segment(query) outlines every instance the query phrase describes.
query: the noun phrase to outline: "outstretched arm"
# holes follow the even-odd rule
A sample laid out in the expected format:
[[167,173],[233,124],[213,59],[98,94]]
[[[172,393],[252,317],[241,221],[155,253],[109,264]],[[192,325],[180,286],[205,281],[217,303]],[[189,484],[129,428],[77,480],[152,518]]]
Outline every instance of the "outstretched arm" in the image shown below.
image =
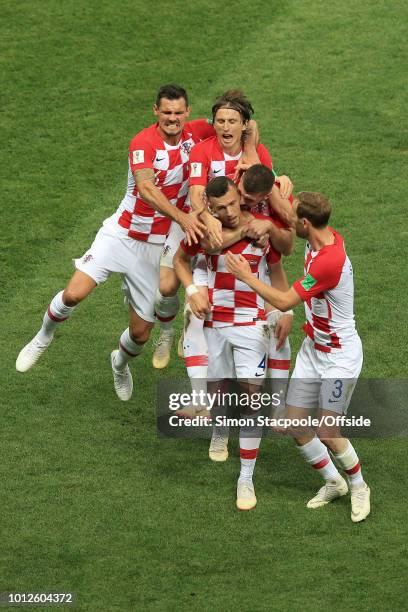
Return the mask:
[[301,299],[297,292],[292,288],[286,291],[281,291],[265,284],[252,274],[251,269],[248,262],[242,255],[236,256],[228,252],[226,258],[228,271],[237,278],[244,282],[268,302],[274,306],[279,310],[284,312],[291,309],[300,303]]
[[155,184],[155,177],[153,169],[149,168],[143,168],[134,172],[135,181],[141,197],[156,210],[157,210],[178,223],[186,233],[188,244],[194,243],[198,243],[204,234],[205,226],[198,218],[199,212],[197,211],[190,214],[185,213],[170,203],[159,188]]

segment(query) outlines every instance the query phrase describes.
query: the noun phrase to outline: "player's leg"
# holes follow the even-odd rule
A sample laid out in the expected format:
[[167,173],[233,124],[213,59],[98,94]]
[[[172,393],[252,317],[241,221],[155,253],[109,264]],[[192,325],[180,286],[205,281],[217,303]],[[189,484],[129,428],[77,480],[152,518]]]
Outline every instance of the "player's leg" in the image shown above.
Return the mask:
[[215,462],[222,462],[227,460],[228,454],[229,427],[224,424],[222,420],[220,424],[217,420],[217,417],[226,417],[227,406],[223,399],[223,393],[229,389],[229,379],[235,378],[235,372],[233,362],[233,354],[232,347],[228,339],[226,328],[210,328],[206,327],[204,330],[209,357],[208,366],[208,393],[213,394],[219,392],[217,396],[221,400],[219,404],[214,407],[211,414],[213,419],[213,429],[209,449],[209,458]]
[[124,330],[120,337],[119,344],[119,348],[111,352],[111,362],[114,380],[115,390],[119,399],[126,401],[131,398],[133,389],[133,380],[128,363],[140,354],[149,338],[154,323],[143,320],[134,310],[131,304],[129,310],[130,319],[128,328]]
[[163,248],[160,261],[160,280],[158,289],[155,298],[155,310],[157,319],[160,324],[160,332],[153,355],[152,362],[153,367],[157,369],[161,369],[166,368],[170,360],[170,353],[174,335],[174,330],[173,323],[179,309],[179,299],[177,293],[180,286],[180,283],[173,268],[173,257],[179,246],[184,236],[184,232],[177,223],[172,222],[169,233]]
[[81,258],[74,260],[76,270],[64,291],[58,292],[51,301],[44,315],[42,326],[36,335],[20,352],[16,361],[16,369],[20,372],[25,372],[35,365],[38,360],[52,342],[56,328],[71,316],[76,306],[89,295],[96,285],[105,281],[108,277],[112,268],[111,263],[111,253],[115,250],[116,238],[109,235],[105,228],[101,228],[97,234],[93,243],[90,248]]
[[152,244],[134,240],[127,244],[127,268],[123,275],[123,289],[129,308],[130,319],[128,328],[124,330],[119,339],[119,348],[111,352],[111,361],[115,390],[120,400],[125,401],[131,399],[133,386],[132,376],[128,364],[132,359],[139,355],[148,339],[155,322],[154,301],[159,282],[159,266],[161,250],[160,245]]
[[[183,350],[185,364],[193,392],[205,394],[207,390],[208,353],[207,340],[204,331],[204,321],[196,317],[192,312],[188,304],[186,304],[184,312],[184,327]],[[193,281],[202,295],[207,299],[208,297],[208,277],[207,268],[204,256],[200,255],[194,265],[193,276]]]
[[[319,430],[319,437],[329,450],[337,465],[344,471],[349,485],[351,497],[351,520],[354,522],[359,522],[365,519],[370,512],[370,489],[364,480],[360,461],[356,451],[350,440],[342,436],[340,426],[330,426],[326,428],[323,426],[323,431]],[[338,413],[324,409],[321,414],[322,418],[331,421],[340,415]]]
[[317,433],[322,441],[329,449],[337,464],[345,473],[350,488],[351,498],[351,520],[356,523],[364,520],[370,512],[370,490],[363,477],[360,461],[355,449],[350,441],[342,436],[340,422],[335,418],[346,415],[356,383],[362,367],[362,357],[361,342],[356,342],[354,347],[345,349],[340,356],[329,356],[330,367],[326,371],[328,377],[324,379],[321,390],[322,424]]
[[278,340],[275,334],[276,326],[282,313],[276,310],[272,310],[267,313],[267,318],[269,329],[269,341],[266,378],[267,376],[267,391],[276,398],[279,394],[280,403],[274,402],[271,417],[278,417],[285,411],[285,404],[291,359],[291,352],[289,338],[286,339],[281,348],[277,349]]
[[287,406],[285,417],[291,423],[290,432],[294,439],[300,454],[303,458],[323,479],[325,484],[307,504],[308,508],[317,508],[326,504],[341,496],[345,495],[348,491],[347,483],[341,476],[331,458],[325,445],[311,428],[302,424],[308,417],[315,417],[318,408],[321,385],[321,356],[314,348],[312,342],[306,337],[297,356],[295,367],[289,385],[287,397]]
[[266,323],[253,326],[233,327],[230,332],[232,337],[234,361],[237,378],[247,401],[241,401],[241,418],[246,421],[240,428],[239,438],[240,450],[240,472],[237,484],[237,499],[236,504],[239,510],[249,510],[255,507],[257,502],[253,480],[253,476],[262,435],[262,429],[256,420],[261,413],[259,403],[256,403],[256,396],[262,389],[266,374],[266,362],[269,345],[269,331]]

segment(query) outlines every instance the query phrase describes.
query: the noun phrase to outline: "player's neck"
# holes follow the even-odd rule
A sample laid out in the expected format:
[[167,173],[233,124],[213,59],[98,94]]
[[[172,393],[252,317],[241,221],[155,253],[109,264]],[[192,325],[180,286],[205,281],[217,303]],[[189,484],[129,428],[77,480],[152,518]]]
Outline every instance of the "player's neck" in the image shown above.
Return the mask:
[[226,154],[231,157],[235,157],[241,153],[242,151],[241,142],[236,145],[231,147],[227,147],[219,142],[219,145],[222,151]]
[[308,239],[311,246],[314,251],[318,251],[327,246],[334,244],[335,240],[334,233],[333,235],[332,231],[327,227],[323,229],[313,229]]

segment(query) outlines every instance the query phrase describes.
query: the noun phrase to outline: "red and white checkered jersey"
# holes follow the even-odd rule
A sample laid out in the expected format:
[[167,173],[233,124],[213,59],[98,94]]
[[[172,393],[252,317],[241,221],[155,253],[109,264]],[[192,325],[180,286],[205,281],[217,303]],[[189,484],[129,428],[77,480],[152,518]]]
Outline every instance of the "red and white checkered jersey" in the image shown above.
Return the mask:
[[355,340],[358,336],[355,325],[353,306],[354,294],[353,269],[345,250],[344,241],[341,235],[329,227],[334,237],[333,245],[327,245],[318,251],[313,251],[308,242],[306,246],[304,276],[293,284],[294,288],[304,302],[307,321],[303,327],[307,335],[314,340],[316,349],[326,352],[330,352],[334,349],[340,349],[348,343]]
[[185,124],[178,144],[174,146],[167,144],[163,139],[157,129],[157,124],[152,125],[138,133],[131,141],[129,149],[129,163],[127,191],[116,213],[119,225],[127,230],[127,235],[138,240],[159,244],[164,243],[172,220],[154,209],[142,199],[137,188],[133,174],[137,170],[148,168],[154,169],[156,180],[156,185],[171,203],[179,209],[183,208],[188,191],[189,154],[192,148],[196,143],[214,133],[214,128],[205,119],[198,119]]
[[[215,254],[205,254],[208,271],[208,284],[209,300],[211,304],[211,312],[206,316],[205,327],[216,327],[253,325],[260,320],[265,320],[264,300],[245,283],[239,280],[227,271],[226,256],[228,251],[243,255],[250,265],[253,274],[259,276],[264,257],[268,263],[274,263],[280,260],[280,255],[270,244],[263,247],[257,246],[246,238]],[[185,241],[181,241],[181,249],[192,257],[199,252],[201,247],[197,245],[188,246]],[[265,218],[258,215],[253,215],[257,218]]]
[[[231,156],[224,152],[221,147],[216,136],[212,136],[194,146],[191,152],[190,159],[190,167],[189,186],[196,185],[206,186],[209,180],[218,176],[226,176],[230,178],[234,176],[237,164],[242,155],[242,150],[235,156]],[[268,151],[264,145],[258,144],[257,151],[261,163],[272,169],[272,160]]]

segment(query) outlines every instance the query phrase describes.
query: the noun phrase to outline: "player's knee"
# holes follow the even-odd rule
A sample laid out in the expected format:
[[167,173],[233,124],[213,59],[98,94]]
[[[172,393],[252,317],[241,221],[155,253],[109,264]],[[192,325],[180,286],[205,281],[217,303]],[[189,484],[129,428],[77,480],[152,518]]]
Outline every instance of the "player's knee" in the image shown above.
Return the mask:
[[163,278],[160,279],[160,284],[159,291],[163,297],[171,297],[176,295],[179,288],[179,281],[175,275],[169,275],[169,277]]
[[150,336],[151,328],[150,326],[141,326],[140,324],[134,325],[136,324],[130,324],[130,335],[133,341],[139,344],[143,344],[143,343],[147,342]]
[[78,289],[74,289],[66,288],[63,293],[62,300],[65,305],[69,307],[73,307],[80,303],[86,296],[82,292],[77,290]]

